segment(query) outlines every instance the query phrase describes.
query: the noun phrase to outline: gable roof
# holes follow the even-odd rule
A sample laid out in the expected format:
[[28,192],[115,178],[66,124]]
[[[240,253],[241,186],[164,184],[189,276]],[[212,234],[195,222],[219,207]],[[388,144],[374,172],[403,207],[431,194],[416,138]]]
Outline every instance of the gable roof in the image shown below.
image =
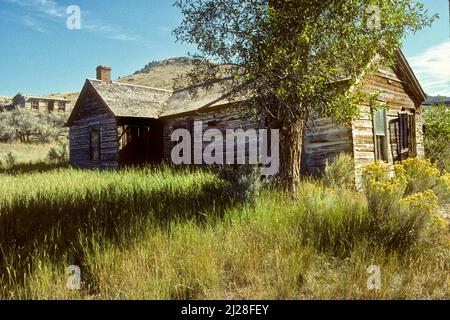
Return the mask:
[[[167,101],[163,107],[159,115],[160,118],[172,116],[206,109],[214,107],[226,105],[236,101],[240,101],[244,100],[244,97],[239,97],[233,100],[230,99],[230,94],[225,93],[221,84],[228,79],[225,78],[208,85],[199,85],[175,91]],[[195,93],[190,92],[195,88]]]
[[[180,90],[174,91],[130,84],[121,83],[113,81],[103,81],[91,79],[87,79],[82,91],[68,120],[67,125],[72,123],[81,106],[82,96],[88,86],[94,90],[103,103],[111,112],[114,116],[119,117],[151,118],[155,119],[174,116],[193,112],[200,111],[214,107],[227,105],[232,102],[227,94],[224,94],[221,82],[226,80],[225,78],[214,83],[202,84]],[[398,50],[397,54],[398,66],[405,75],[408,81],[411,85],[411,90],[418,101],[420,105],[426,99],[426,95],[402,52]],[[196,94],[191,94],[192,88],[196,88]],[[243,96],[238,99],[238,101],[246,100]]]
[[135,85],[119,83],[114,81],[110,82],[88,79],[88,83],[93,87],[106,105],[116,117],[132,117],[153,118],[157,119],[162,107],[167,100],[172,95],[172,91],[167,90]]
[[421,105],[427,98],[427,96],[419,82],[412,69],[406,58],[401,50],[397,50],[396,56],[397,55],[398,66],[403,72],[407,79],[413,93],[418,101],[419,105]]

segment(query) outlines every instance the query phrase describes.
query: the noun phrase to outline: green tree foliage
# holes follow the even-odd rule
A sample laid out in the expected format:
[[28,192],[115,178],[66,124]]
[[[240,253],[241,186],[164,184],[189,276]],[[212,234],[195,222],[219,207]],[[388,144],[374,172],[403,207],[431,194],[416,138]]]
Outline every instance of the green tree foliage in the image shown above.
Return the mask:
[[300,175],[301,144],[303,131],[309,117],[324,116],[331,117],[346,124],[359,113],[357,106],[365,96],[357,90],[345,91],[355,83],[377,55],[382,56],[386,63],[392,62],[405,34],[416,31],[432,23],[435,17],[429,16],[421,3],[411,0],[345,0],[229,0],[225,1],[207,0],[178,0],[175,4],[183,13],[183,22],[174,32],[179,41],[196,45],[199,53],[194,56],[194,69],[188,76],[193,83],[205,82],[209,83],[222,79],[225,72],[229,77],[224,88],[231,98],[244,95],[250,99],[244,111],[269,124],[270,128],[280,129],[281,157],[281,179],[285,189],[295,194]]
[[444,104],[435,105],[424,108],[424,114],[423,112],[425,126],[424,131],[424,145],[427,158],[431,159],[441,170],[445,169],[450,173],[450,111],[448,106]]
[[43,113],[22,108],[18,108],[12,111],[0,112],[0,142],[9,142],[17,140],[24,143],[37,142],[47,142],[52,141],[63,135],[64,131],[63,127],[66,119],[66,115],[61,113]]

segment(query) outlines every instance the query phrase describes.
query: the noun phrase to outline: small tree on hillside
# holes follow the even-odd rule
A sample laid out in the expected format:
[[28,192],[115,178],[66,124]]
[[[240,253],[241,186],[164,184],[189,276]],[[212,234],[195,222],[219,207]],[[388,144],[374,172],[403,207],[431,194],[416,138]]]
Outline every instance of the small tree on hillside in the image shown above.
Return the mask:
[[39,123],[39,119],[36,113],[30,110],[18,107],[11,113],[12,125],[16,131],[16,135],[21,142],[29,143],[33,135],[36,134],[38,125]]
[[[193,83],[208,82],[220,79],[225,71],[231,79],[224,88],[231,98],[243,95],[249,98],[246,112],[267,123],[270,128],[280,129],[281,157],[280,177],[285,190],[296,193],[300,175],[300,163],[304,128],[310,116],[329,116],[342,123],[349,123],[358,113],[358,105],[365,96],[356,90],[350,93],[344,89],[354,84],[376,55],[381,54],[388,62],[392,62],[404,36],[409,31],[414,32],[432,23],[434,17],[428,16],[422,4],[412,0],[245,0],[178,0],[175,4],[183,13],[183,22],[174,32],[179,41],[196,45],[200,54],[195,55],[194,69],[188,76]],[[336,82],[343,79],[351,79],[347,82]]]
[[12,116],[11,112],[0,112],[0,142],[8,143],[14,141],[16,138],[16,131],[13,125],[12,120]]

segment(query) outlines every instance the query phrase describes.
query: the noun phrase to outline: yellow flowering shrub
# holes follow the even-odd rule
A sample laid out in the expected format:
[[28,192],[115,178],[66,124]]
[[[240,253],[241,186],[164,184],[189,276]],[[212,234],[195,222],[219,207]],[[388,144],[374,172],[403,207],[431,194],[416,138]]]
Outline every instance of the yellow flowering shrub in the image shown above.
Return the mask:
[[405,192],[406,186],[406,180],[401,167],[395,166],[393,167],[386,163],[381,162],[377,162],[368,166],[363,169],[363,186],[366,197],[368,201],[370,211],[376,212],[376,214],[382,214],[389,210],[389,207],[401,200]]
[[448,194],[450,190],[450,175],[446,173],[441,175],[440,171],[428,160],[408,159],[399,164],[393,166],[386,163],[377,162],[363,169],[363,182],[364,192],[368,202],[368,213],[372,220],[373,230],[380,238],[388,238],[387,244],[392,245],[411,243],[424,236],[428,239],[434,238],[445,230],[448,223],[438,214],[439,200],[443,200],[443,195]]
[[429,160],[420,160],[415,158],[412,158],[402,161],[401,165],[404,171],[405,176],[407,181],[406,194],[410,195],[419,192],[423,192],[427,190],[433,190],[440,182],[441,173],[437,167]]

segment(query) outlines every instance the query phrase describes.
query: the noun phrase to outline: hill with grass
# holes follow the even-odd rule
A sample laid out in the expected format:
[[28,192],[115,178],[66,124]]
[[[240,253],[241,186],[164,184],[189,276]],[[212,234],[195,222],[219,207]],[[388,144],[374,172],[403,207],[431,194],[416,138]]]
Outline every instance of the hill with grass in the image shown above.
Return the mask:
[[174,80],[181,76],[184,76],[191,71],[193,66],[191,58],[181,57],[159,61],[154,61],[149,63],[145,67],[131,75],[119,79],[118,82],[139,85],[147,86],[171,90],[174,88]]
[[[176,79],[187,74],[193,68],[192,59],[185,57],[175,58],[150,62],[141,69],[128,76],[127,76],[114,80],[122,83],[129,84],[147,86],[169,90],[174,89],[175,79]],[[80,92],[73,92],[71,93],[57,93],[49,95],[48,97],[53,97],[68,99],[73,107],[78,97]]]

